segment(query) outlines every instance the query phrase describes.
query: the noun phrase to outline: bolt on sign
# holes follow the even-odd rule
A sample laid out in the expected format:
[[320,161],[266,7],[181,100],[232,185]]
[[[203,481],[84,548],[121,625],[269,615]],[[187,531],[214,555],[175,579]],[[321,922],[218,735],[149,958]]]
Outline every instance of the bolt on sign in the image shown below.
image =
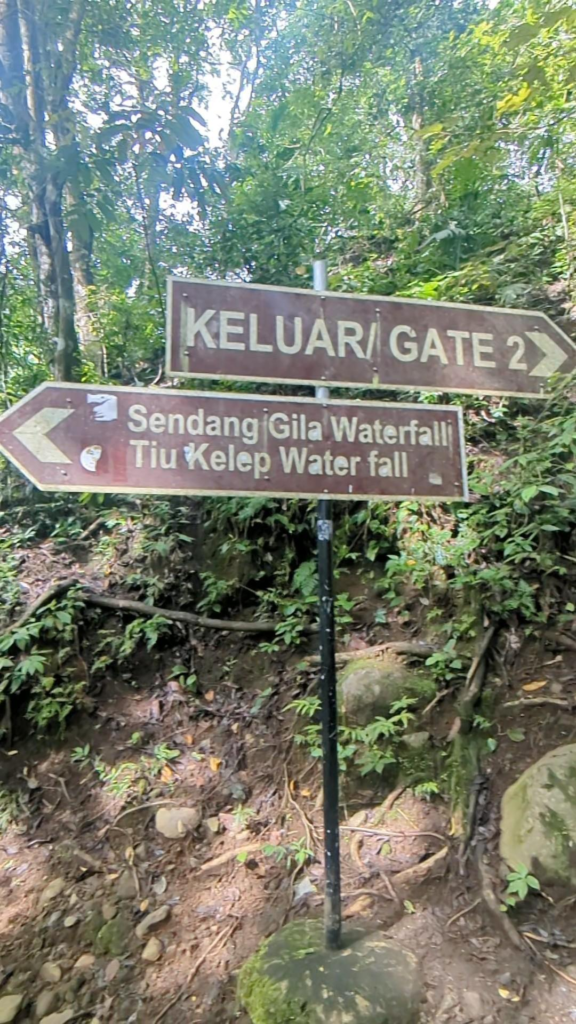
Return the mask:
[[147,494],[217,494],[350,498],[464,500],[468,497],[461,408],[444,406],[333,401],[202,392],[44,383],[0,418],[0,451],[42,490]]
[[478,306],[362,296],[255,285],[170,278],[168,285],[167,330],[167,373],[171,376],[329,385],[537,397],[544,395],[548,378],[557,372],[568,373],[576,369],[576,346],[545,314]]

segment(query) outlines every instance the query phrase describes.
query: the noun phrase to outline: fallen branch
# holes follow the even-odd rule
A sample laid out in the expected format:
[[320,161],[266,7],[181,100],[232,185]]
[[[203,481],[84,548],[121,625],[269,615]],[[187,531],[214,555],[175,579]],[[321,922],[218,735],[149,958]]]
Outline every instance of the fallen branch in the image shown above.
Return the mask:
[[261,842],[241,846],[226,852],[219,856],[201,865],[198,869],[198,873],[204,873],[212,869],[223,865],[237,858],[241,854],[247,854],[260,852],[264,844]]
[[20,617],[7,627],[2,636],[6,635],[22,626],[28,621],[43,607],[55,599],[60,597],[74,586],[79,584],[80,580],[73,578],[52,585],[40,594],[38,598],[32,603]]
[[[20,617],[7,628],[0,638],[19,628],[35,615],[40,609],[53,600],[60,597],[74,586],[82,586],[80,597],[86,604],[135,614],[139,616],[160,616],[170,620],[210,629],[215,629],[233,632],[274,633],[279,623],[272,621],[251,621],[215,619],[188,612],[158,607],[127,598],[107,596],[85,588],[82,581],[75,577],[55,584],[46,589]],[[303,627],[302,632],[306,634],[318,633],[318,625],[312,624]]]
[[384,839],[398,837],[402,838],[411,837],[431,837],[437,839],[441,842],[445,842],[446,837],[433,832],[423,831],[397,831],[373,829],[350,825],[340,825],[340,831],[357,832],[366,835],[378,837]]
[[446,932],[455,922],[474,910],[481,902],[481,898],[478,898],[468,907],[458,912],[451,917],[445,926]]
[[563,708],[567,710],[573,710],[574,706],[571,702],[559,698],[547,697],[537,697],[533,698],[521,698],[511,701],[505,702],[502,707],[514,707],[521,706],[525,707],[551,705]]
[[[341,665],[352,661],[376,658],[387,653],[395,654],[418,658],[428,658],[437,652],[437,647],[424,643],[405,641],[390,642],[355,651],[341,652],[336,654],[336,664]],[[313,655],[305,659],[306,664],[313,665],[320,665],[320,659],[318,655]]]
[[[215,619],[187,612],[153,606],[137,601],[125,598],[105,597],[90,591],[83,591],[82,598],[86,603],[96,606],[121,611],[131,612],[137,615],[160,616],[171,620],[199,626],[203,628],[209,628],[235,632],[274,633],[279,623],[272,621],[248,621]],[[303,627],[303,633],[315,633],[319,630],[315,624]]]

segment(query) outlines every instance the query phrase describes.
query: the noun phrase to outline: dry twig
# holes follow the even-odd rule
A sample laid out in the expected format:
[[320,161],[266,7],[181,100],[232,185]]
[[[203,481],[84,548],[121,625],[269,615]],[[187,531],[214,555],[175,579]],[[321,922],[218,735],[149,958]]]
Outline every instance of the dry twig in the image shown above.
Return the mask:
[[[395,654],[418,658],[427,658],[437,652],[437,647],[429,644],[412,641],[399,641],[386,643],[359,650],[336,653],[336,663],[339,665],[348,663],[352,661],[376,658],[387,653]],[[313,655],[303,660],[309,665],[320,665],[320,659],[318,655]]]
[[474,903],[466,908],[458,912],[450,918],[445,927],[446,931],[458,920],[464,916],[471,912],[481,903],[481,899],[479,898],[474,901]]
[[259,843],[245,844],[232,850],[230,850],[203,864],[198,869],[199,873],[203,873],[213,868],[221,866],[235,859],[241,854],[247,854],[260,852],[264,843],[260,842]]
[[571,702],[559,698],[547,697],[536,697],[532,698],[519,698],[515,700],[503,703],[503,707],[511,707],[524,706],[522,707],[551,705],[563,708],[567,710],[573,710],[574,706]]

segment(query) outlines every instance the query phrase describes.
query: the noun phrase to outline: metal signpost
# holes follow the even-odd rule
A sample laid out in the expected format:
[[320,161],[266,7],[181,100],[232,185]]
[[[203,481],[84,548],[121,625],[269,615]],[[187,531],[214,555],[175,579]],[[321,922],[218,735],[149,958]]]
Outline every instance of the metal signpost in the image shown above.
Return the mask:
[[368,297],[304,290],[220,282],[193,281],[169,279],[167,330],[167,371],[171,376],[311,384],[539,397],[545,393],[547,379],[556,372],[568,373],[576,369],[576,345],[542,313],[393,298]]
[[[341,938],[341,883],[339,813],[338,709],[335,646],[332,503],[330,499],[320,498],[317,510],[317,548],[319,596],[320,693],[321,705],[323,762],[323,802],[325,869],[325,890],[324,911],[326,944],[329,949],[338,949]],[[324,292],[327,286],[327,261],[318,260],[313,263],[313,284],[315,292]],[[317,387],[316,398],[323,403],[329,400],[329,388]]]

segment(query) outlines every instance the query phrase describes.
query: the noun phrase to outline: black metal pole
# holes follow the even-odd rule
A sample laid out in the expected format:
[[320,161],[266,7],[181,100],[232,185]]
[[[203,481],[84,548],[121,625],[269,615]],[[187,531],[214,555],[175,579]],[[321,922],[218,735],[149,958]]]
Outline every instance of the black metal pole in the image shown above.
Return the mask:
[[[326,946],[330,949],[339,949],[341,940],[341,892],[339,826],[339,779],[337,686],[335,652],[333,554],[333,534],[332,501],[322,498],[318,503],[317,537],[319,589],[320,663],[320,685],[323,761],[324,842],[325,848],[325,905],[324,910]],[[326,261],[314,261],[314,289],[320,291],[326,290]],[[329,397],[328,388],[316,388],[316,397],[322,401]]]

